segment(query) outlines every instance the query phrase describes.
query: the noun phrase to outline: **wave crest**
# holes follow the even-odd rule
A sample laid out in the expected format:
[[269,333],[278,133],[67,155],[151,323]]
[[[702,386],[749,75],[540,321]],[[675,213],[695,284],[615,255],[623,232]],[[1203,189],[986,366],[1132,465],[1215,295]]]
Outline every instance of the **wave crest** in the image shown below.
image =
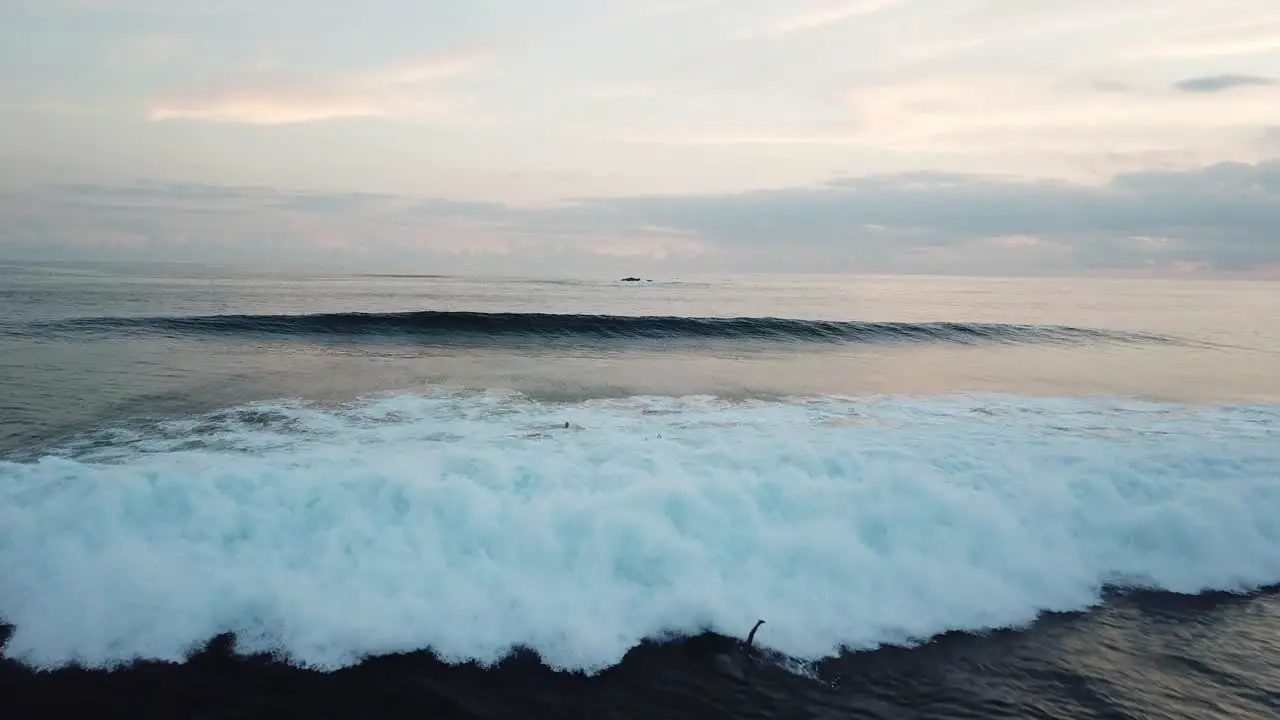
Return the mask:
[[535,341],[596,340],[732,340],[819,343],[947,343],[970,344],[1018,343],[1073,344],[1095,342],[1130,342],[1169,343],[1171,339],[1154,335],[1063,326],[946,322],[869,322],[740,317],[735,318],[430,311],[392,313],[337,313],[290,315],[212,315],[208,316],[83,318],[46,324],[43,329],[79,332],[132,332],[195,335],[257,335],[310,337],[406,337],[421,341],[531,340]]

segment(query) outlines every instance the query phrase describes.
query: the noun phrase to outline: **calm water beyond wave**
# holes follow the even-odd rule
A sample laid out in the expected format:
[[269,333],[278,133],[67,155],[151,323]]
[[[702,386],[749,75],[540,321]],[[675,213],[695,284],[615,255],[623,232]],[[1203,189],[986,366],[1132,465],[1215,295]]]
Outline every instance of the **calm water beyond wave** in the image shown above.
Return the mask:
[[660,278],[647,282],[271,274],[196,267],[13,264],[0,267],[0,716],[255,717],[616,718],[1270,718],[1280,715],[1280,291],[1276,284],[1151,281],[780,277]]

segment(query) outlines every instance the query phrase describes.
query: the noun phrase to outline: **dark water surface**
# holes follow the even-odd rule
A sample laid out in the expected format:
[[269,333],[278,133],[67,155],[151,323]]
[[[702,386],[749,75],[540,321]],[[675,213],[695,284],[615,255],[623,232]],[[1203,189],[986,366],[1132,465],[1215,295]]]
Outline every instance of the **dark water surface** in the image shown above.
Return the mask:
[[[885,278],[723,277],[650,282],[290,275],[195,267],[0,265],[0,620],[6,622],[0,716],[263,717],[1259,718],[1280,716],[1280,292],[1273,283]],[[750,652],[738,644],[757,618],[765,619]]]

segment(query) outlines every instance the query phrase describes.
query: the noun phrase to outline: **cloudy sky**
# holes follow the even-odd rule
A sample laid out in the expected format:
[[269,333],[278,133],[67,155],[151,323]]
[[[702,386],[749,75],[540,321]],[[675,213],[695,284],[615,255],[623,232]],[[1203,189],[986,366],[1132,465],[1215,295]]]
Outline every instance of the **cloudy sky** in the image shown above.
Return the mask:
[[1280,275],[1280,2],[1266,0],[353,0],[0,0],[0,259],[147,259],[270,264],[303,262],[430,272],[678,273],[765,270],[993,274]]

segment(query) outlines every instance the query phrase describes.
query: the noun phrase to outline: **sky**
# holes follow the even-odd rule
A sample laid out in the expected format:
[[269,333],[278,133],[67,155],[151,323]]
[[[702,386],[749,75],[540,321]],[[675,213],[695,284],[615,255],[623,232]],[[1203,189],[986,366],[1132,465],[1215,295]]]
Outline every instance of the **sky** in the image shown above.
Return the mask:
[[306,264],[417,272],[676,275],[709,272],[811,272],[1280,278],[1280,3],[1266,0],[345,0],[0,0],[0,259],[187,261],[259,265]]

